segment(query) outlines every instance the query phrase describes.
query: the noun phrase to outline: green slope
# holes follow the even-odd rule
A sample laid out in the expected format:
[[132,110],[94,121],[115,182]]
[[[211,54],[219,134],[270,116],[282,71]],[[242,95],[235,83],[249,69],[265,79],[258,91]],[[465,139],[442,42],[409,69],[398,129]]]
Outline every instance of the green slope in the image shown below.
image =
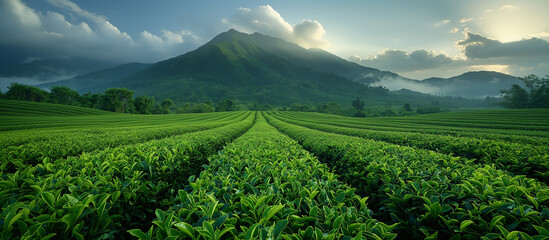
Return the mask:
[[101,110],[85,108],[81,107],[65,105],[37,102],[18,101],[10,100],[0,100],[0,116],[68,116],[91,115],[99,115],[116,114]]
[[[255,102],[272,104],[311,103],[332,101],[347,102],[357,95],[363,95],[366,91],[370,94],[387,94],[387,91],[379,91],[351,81],[337,74],[308,67],[304,64],[298,64],[294,61],[289,61],[265,49],[254,43],[257,35],[248,35],[231,30],[220,35],[196,50],[180,56],[157,63],[117,83],[118,86],[135,90],[137,95],[152,95],[158,98],[170,98],[177,102],[190,101],[221,100],[227,97],[247,102]],[[271,39],[282,44],[291,44],[275,39]],[[301,52],[309,51],[301,48]],[[262,35],[262,38],[271,38]]]

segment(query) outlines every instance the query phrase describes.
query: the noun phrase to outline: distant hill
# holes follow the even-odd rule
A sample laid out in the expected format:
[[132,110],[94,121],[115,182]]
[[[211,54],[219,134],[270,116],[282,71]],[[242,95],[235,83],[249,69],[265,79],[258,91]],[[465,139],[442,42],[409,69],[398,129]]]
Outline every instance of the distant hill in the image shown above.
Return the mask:
[[372,87],[368,85],[382,79],[396,78],[412,81],[396,74],[362,66],[345,60],[320,49],[307,49],[286,41],[257,33],[245,34],[232,29],[218,35],[209,42],[191,52],[150,65],[133,63],[91,73],[60,82],[42,85],[41,87],[56,85],[67,85],[76,89],[83,93],[88,91],[99,92],[111,87],[123,87],[134,90],[137,95],[148,95],[160,99],[171,98],[175,103],[190,102],[202,102],[206,100],[218,101],[228,98],[242,102],[278,105],[288,105],[292,103],[318,103],[334,101],[347,105],[358,96],[367,101],[367,105],[384,105],[388,102],[398,104],[409,102],[415,105],[425,105],[437,101],[443,106],[473,106],[479,102],[457,101],[451,98],[442,98],[421,94],[416,95],[402,94],[378,87]]
[[429,78],[420,82],[423,85],[434,87],[438,89],[437,94],[449,96],[460,96],[470,98],[476,98],[490,96],[498,96],[501,89],[509,89],[514,84],[523,85],[523,82],[516,77],[497,72],[489,71],[479,71],[475,72],[468,72],[461,75],[449,78]]
[[372,86],[379,86],[387,88],[394,91],[405,89],[423,93],[441,96],[449,96],[469,98],[473,99],[478,98],[492,97],[499,96],[502,89],[509,89],[513,84],[524,85],[517,77],[497,72],[487,71],[479,71],[477,72],[468,72],[455,77],[445,78],[430,78],[423,80],[406,79],[401,77],[391,77],[381,78],[371,83]]
[[60,58],[42,59],[38,58],[33,60],[31,59],[22,63],[7,63],[0,65],[0,77],[9,78],[13,77],[26,78],[31,78],[39,82],[44,82],[49,81],[63,77],[79,75],[111,67],[116,65],[115,63],[83,58],[78,58],[58,57]]
[[65,80],[53,82],[50,82],[38,85],[36,86],[45,89],[49,88],[53,86],[67,86],[78,90],[82,93],[91,92],[99,92],[104,90],[112,86],[112,83],[137,72],[151,65],[152,64],[136,63],[129,63],[114,67],[78,76]]

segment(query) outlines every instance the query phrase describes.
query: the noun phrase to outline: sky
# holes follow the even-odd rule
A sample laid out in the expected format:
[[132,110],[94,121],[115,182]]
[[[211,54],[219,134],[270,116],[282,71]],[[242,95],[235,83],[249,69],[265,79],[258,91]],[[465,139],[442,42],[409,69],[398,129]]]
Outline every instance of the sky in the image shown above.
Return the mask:
[[282,1],[245,0],[218,1],[209,0],[193,1],[169,0],[158,1],[138,0],[45,0],[41,1],[21,0],[0,0],[0,48],[9,53],[0,55],[0,63],[13,62],[30,62],[34,60],[61,57],[82,57],[120,63],[135,62],[151,63],[180,55],[197,48],[218,34],[231,28],[248,33],[258,32],[287,40],[308,48],[321,48],[347,60],[366,66],[394,72],[406,77],[420,80],[431,77],[451,77],[470,71],[490,70],[520,76],[531,74],[542,76],[549,74],[549,1],[545,0],[418,0],[412,1],[380,0],[350,0],[337,2],[325,0]]

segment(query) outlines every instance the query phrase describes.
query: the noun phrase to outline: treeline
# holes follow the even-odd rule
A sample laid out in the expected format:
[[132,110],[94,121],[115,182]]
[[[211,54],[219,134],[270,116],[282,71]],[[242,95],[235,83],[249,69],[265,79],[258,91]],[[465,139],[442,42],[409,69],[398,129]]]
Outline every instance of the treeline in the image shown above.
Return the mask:
[[502,95],[502,101],[498,104],[506,108],[549,108],[549,75],[546,75],[544,79],[532,74],[525,77],[518,78],[523,81],[526,89],[516,84],[509,89],[505,90],[501,90]]
[[133,97],[134,91],[123,88],[111,88],[101,93],[90,93],[82,94],[66,86],[56,86],[51,88],[49,92],[33,86],[16,83],[12,83],[5,94],[0,93],[0,98],[14,100],[52,103],[85,107],[121,113],[144,114],[192,113],[199,113],[229,111],[243,110],[248,111],[267,111],[271,110],[286,111],[317,112],[338,115],[359,117],[404,116],[419,114],[434,113],[442,111],[437,102],[433,102],[431,106],[412,108],[409,103],[404,104],[401,108],[396,109],[389,103],[382,109],[366,108],[364,102],[358,97],[352,101],[351,105],[343,106],[337,102],[333,102],[314,104],[308,104],[294,103],[289,106],[273,106],[268,104],[250,103],[242,103],[238,104],[228,98],[218,102],[208,100],[202,103],[185,103],[175,106],[173,101],[169,99],[165,99],[157,103],[154,97],[145,95],[141,96]]
[[[121,113],[146,114],[167,114],[173,111],[174,105],[173,101],[169,99],[165,99],[160,102],[156,102],[153,96],[140,96],[133,98],[134,91],[123,88],[111,88],[102,93],[98,93],[92,94],[91,92],[80,95],[77,91],[65,86],[56,86],[51,88],[50,92],[28,85],[16,83],[12,83],[8,88],[7,92],[3,94],[0,91],[0,99],[40,102],[44,102],[85,107],[92,108]],[[211,100],[201,104],[185,103],[182,107],[177,108],[176,112],[180,113],[224,111],[232,111],[234,108],[232,100],[227,99],[221,102],[213,103]]]

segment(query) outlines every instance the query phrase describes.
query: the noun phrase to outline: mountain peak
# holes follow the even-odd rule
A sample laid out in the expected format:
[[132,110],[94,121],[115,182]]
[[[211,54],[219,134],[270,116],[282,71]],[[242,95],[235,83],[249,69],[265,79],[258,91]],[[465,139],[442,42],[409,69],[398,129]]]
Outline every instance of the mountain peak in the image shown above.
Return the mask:
[[208,44],[217,44],[225,42],[231,42],[237,40],[241,40],[246,37],[251,35],[244,33],[240,32],[232,28],[227,31],[219,34],[210,41],[209,40]]

